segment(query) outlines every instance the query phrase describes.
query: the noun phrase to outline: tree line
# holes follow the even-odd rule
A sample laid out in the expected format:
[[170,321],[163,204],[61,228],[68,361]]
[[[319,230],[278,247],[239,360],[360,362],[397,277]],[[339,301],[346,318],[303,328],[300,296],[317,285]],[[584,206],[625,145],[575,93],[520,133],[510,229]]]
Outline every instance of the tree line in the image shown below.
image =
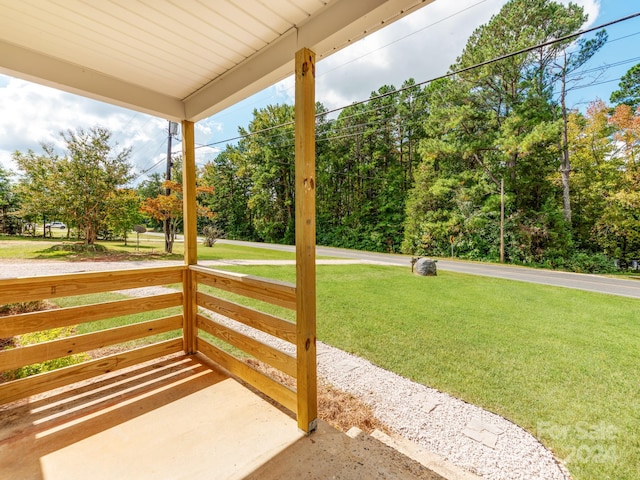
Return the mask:
[[[399,89],[387,84],[371,94],[369,101],[344,108],[336,118],[329,118],[322,103],[317,105],[317,210],[318,244],[420,255],[454,255],[465,258],[497,261],[500,257],[500,228],[502,222],[505,260],[511,262],[592,271],[613,268],[613,260],[627,261],[640,257],[639,149],[640,145],[640,66],[633,67],[621,80],[608,105],[595,99],[583,113],[566,105],[570,91],[589,82],[582,67],[607,43],[607,32],[599,31],[589,40],[571,38],[588,19],[581,7],[544,0],[511,0],[499,13],[472,34],[458,59],[450,68],[451,76],[422,86],[409,79]],[[228,146],[204,171],[214,190],[210,205],[221,227],[233,237],[290,244],[293,238],[293,106],[272,105],[256,110],[238,145]],[[499,191],[504,188],[503,206]]]
[[[377,251],[440,256],[454,254],[462,258],[497,261],[503,244],[505,261],[585,271],[600,271],[612,268],[614,260],[624,263],[640,257],[640,64],[629,70],[607,103],[596,98],[583,113],[566,105],[571,90],[591,81],[582,68],[607,42],[607,32],[601,31],[588,40],[571,37],[588,19],[581,7],[547,0],[511,0],[488,22],[473,33],[446,78],[422,85],[409,78],[399,89],[387,84],[372,92],[368,101],[347,106],[336,116],[318,102],[316,130],[317,244]],[[153,227],[172,217],[173,231],[180,228],[180,161],[170,186],[156,173],[133,190],[124,188],[132,175],[126,165],[130,152],[107,150],[108,131],[64,132],[68,153],[63,159],[45,145],[43,155],[15,153],[14,158],[24,174],[14,194],[22,216],[60,217],[78,228],[89,242],[103,229],[121,234],[132,224],[144,220]],[[238,129],[242,138],[198,170],[200,227],[213,226],[230,238],[280,243],[294,242],[294,106],[276,103],[254,111],[251,123]],[[89,168],[99,168],[105,175],[94,183],[81,182]],[[0,199],[12,190],[0,171]],[[89,202],[87,192],[101,192],[95,203]],[[10,202],[0,200],[4,212]]]

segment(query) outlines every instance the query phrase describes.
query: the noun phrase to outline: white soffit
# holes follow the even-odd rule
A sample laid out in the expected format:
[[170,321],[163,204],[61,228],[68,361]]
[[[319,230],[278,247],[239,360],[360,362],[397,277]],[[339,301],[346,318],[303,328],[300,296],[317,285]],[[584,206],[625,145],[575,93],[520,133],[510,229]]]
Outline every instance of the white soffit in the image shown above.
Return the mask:
[[255,93],[292,73],[294,53],[302,47],[312,48],[321,59],[433,0],[40,0],[0,0],[0,72],[67,91],[176,121],[184,119],[195,121],[205,118]]

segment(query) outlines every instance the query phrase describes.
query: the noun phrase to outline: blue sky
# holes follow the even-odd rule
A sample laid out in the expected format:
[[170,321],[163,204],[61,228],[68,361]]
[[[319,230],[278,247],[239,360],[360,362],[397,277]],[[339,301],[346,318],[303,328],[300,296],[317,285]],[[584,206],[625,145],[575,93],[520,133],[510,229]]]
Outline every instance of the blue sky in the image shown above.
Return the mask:
[[[408,77],[420,82],[442,75],[460,53],[473,30],[490,19],[507,0],[438,0],[433,3],[318,63],[317,72],[316,98],[329,108],[336,108],[367,97],[381,86],[390,84],[399,87]],[[0,165],[12,169],[11,151],[32,149],[40,152],[40,142],[52,143],[62,148],[58,131],[102,125],[111,130],[118,145],[133,148],[132,159],[139,181],[147,178],[143,172],[163,173],[166,156],[166,120],[127,110],[9,77],[0,75]],[[640,17],[607,29],[610,41],[584,68],[594,70],[593,86],[574,90],[569,97],[570,105],[580,108],[597,97],[607,101],[610,93],[617,88],[617,79],[640,60]],[[196,143],[201,144],[216,142],[237,136],[238,126],[246,126],[251,119],[253,110],[271,103],[293,103],[293,80],[289,78],[211,117],[196,124]],[[627,0],[576,0],[590,15],[588,26],[598,25],[640,11],[640,2]],[[197,163],[201,165],[215,157],[221,145],[215,148],[200,148],[197,152]],[[180,152],[179,142],[174,142],[174,152]]]

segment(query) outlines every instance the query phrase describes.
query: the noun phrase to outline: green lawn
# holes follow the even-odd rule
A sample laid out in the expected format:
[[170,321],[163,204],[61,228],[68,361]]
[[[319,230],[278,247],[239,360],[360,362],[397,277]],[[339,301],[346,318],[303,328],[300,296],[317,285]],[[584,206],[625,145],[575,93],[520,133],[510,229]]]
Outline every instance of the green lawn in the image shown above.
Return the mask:
[[[40,259],[73,260],[79,258],[76,252],[60,249],[66,239],[60,231],[53,231],[56,238],[52,239],[0,236],[0,259]],[[175,242],[172,255],[164,255],[164,237],[142,234],[140,240],[140,248],[137,248],[135,235],[127,241],[128,245],[124,245],[123,241],[99,241],[97,245],[104,246],[110,255],[129,255],[131,259],[183,259],[184,243]],[[245,260],[294,260],[296,253],[218,243],[211,247],[206,247],[202,244],[198,244],[198,260],[206,260],[240,259]],[[105,256],[101,252],[81,254],[84,259],[99,256]],[[73,239],[68,242],[74,243],[77,241]]]
[[[84,334],[98,331],[132,324],[155,319],[178,314],[182,311],[182,307],[173,307],[165,309],[140,313],[79,324],[76,328],[76,334]],[[121,299],[130,298],[124,295],[116,293],[101,293],[86,295],[60,298],[55,300],[55,304],[61,307],[68,307],[113,301]],[[182,335],[182,330],[176,330],[134,340],[120,345],[124,348],[131,348],[177,337]]]
[[[502,415],[533,433],[559,457],[568,459],[568,466],[575,479],[638,479],[640,451],[640,397],[638,393],[640,382],[640,300],[498,279],[443,272],[436,277],[419,277],[402,268],[358,265],[354,266],[318,266],[318,336],[320,340],[368,359],[378,365]],[[294,268],[257,266],[229,269],[293,282]],[[292,317],[286,310],[276,310],[283,316]]]
[[[566,459],[574,479],[638,479],[640,451],[640,398],[638,394],[640,383],[640,300],[485,277],[480,277],[441,271],[437,277],[417,277],[407,268],[361,265],[317,266],[318,300],[318,336],[320,340],[368,359],[380,366],[502,415],[533,433],[560,458]],[[209,249],[224,258],[282,258],[293,254],[219,244]],[[228,267],[224,269],[294,282],[294,266],[254,266],[250,267]],[[79,333],[144,319],[135,317],[111,320],[108,324],[83,326]],[[293,320],[293,312],[262,304],[259,308]],[[40,249],[44,243],[33,241]],[[83,300],[71,299],[72,305]]]

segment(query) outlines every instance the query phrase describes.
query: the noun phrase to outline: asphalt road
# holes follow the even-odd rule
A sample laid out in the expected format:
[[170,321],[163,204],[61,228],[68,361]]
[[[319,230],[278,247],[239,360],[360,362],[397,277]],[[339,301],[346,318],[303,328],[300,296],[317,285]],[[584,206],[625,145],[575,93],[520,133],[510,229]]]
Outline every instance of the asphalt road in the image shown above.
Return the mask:
[[[571,273],[515,266],[491,264],[453,260],[447,260],[439,259],[437,265],[441,270],[527,282],[596,292],[640,299],[640,280],[612,278],[598,275]],[[405,266],[410,269],[411,257],[406,255],[375,253],[329,247],[317,246],[317,255],[373,261],[391,265]],[[229,243],[285,251],[294,251],[294,246],[227,240],[218,240],[222,243]]]

